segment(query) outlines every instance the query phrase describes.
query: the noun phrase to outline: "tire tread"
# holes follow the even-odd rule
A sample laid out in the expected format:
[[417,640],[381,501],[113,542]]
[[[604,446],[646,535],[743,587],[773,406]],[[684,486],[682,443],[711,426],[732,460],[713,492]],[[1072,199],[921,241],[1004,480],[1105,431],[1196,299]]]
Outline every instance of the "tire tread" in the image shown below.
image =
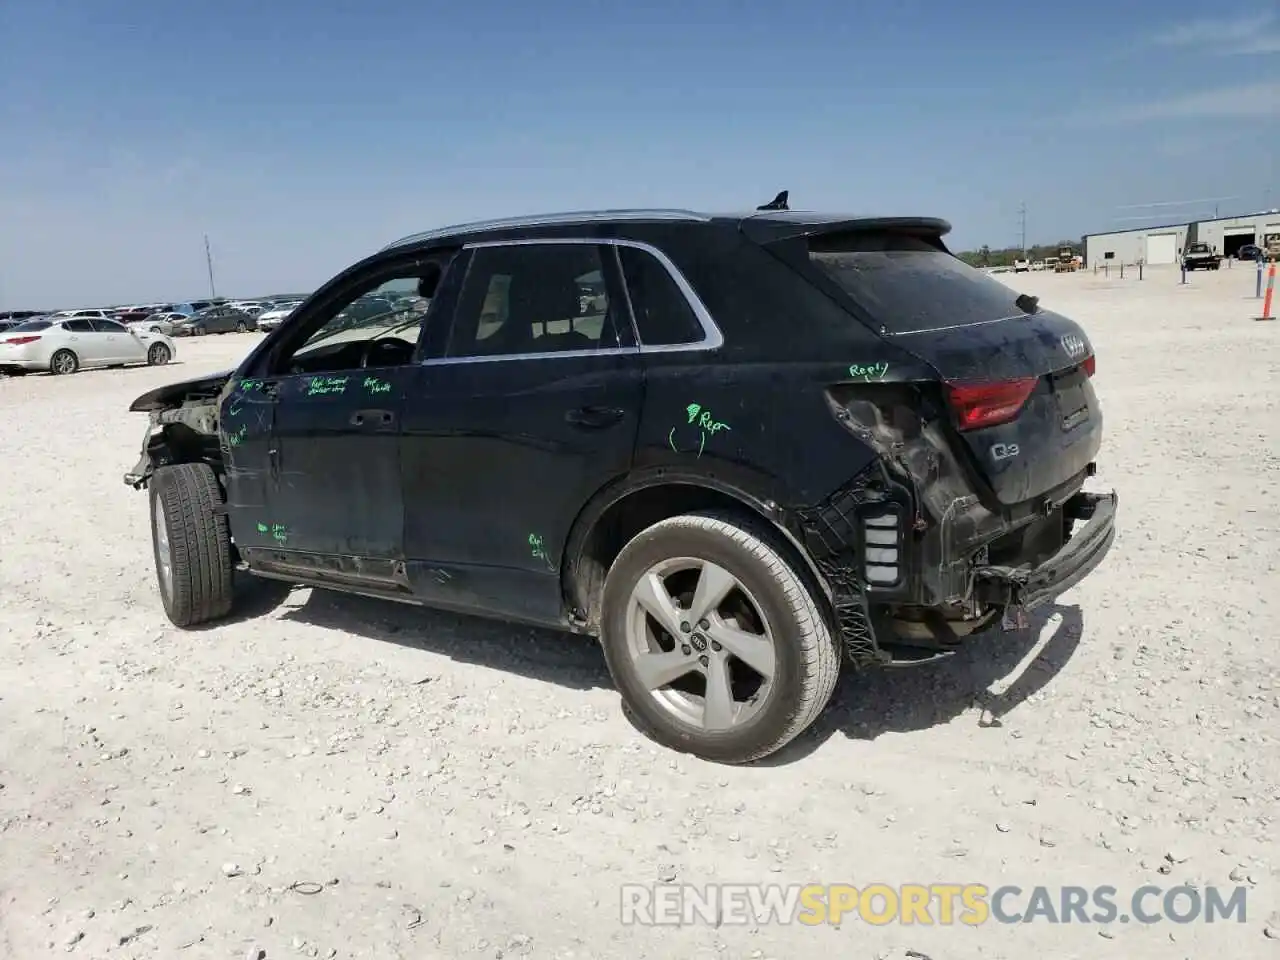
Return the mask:
[[192,626],[225,616],[231,610],[233,573],[228,519],[220,509],[224,501],[213,469],[204,463],[183,463],[161,468],[154,477],[155,496],[163,498],[167,518],[173,576],[173,595],[168,614],[177,626]]

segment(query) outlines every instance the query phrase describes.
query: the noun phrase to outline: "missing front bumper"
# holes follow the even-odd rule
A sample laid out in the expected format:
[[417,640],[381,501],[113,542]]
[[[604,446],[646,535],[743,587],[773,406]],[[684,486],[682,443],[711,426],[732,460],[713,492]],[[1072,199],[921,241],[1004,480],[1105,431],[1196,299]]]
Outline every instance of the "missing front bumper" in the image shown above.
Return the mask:
[[1078,583],[1100,565],[1114,543],[1117,494],[1113,491],[1108,493],[1078,493],[1064,505],[1065,516],[1085,522],[1054,555],[1035,567],[983,566],[975,568],[975,596],[979,601],[1004,607],[1018,607],[1029,610],[1048,602]]

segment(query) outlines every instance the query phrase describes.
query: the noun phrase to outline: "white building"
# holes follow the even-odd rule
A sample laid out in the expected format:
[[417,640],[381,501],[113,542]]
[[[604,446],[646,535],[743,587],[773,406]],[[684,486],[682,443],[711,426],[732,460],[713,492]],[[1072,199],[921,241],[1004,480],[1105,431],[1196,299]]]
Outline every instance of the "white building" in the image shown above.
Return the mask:
[[1243,245],[1255,244],[1265,247],[1270,237],[1280,238],[1280,211],[1274,210],[1234,217],[1225,217],[1139,228],[1123,231],[1085,235],[1082,240],[1086,265],[1099,265],[1109,262],[1115,264],[1133,264],[1141,260],[1148,264],[1173,264],[1178,262],[1181,252],[1189,242],[1206,242],[1221,255],[1232,258]]

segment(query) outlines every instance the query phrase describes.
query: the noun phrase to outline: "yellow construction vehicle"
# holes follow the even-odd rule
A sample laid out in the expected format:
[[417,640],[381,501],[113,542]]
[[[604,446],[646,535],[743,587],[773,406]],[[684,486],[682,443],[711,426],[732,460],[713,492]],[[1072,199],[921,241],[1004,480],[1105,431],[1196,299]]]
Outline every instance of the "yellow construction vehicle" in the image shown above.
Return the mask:
[[1054,265],[1054,273],[1069,272],[1075,272],[1078,268],[1078,266],[1073,249],[1068,246],[1060,247],[1058,258]]

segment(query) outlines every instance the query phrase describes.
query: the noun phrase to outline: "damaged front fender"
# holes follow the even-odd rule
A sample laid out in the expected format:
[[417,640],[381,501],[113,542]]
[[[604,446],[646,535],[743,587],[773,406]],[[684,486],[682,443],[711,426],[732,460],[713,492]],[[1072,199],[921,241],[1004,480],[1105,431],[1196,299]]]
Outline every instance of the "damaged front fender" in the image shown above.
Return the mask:
[[234,374],[236,370],[225,370],[220,372],[167,385],[154,389],[138,397],[129,408],[130,412],[154,412],[176,407],[191,401],[216,398],[223,390]]
[[123,478],[125,484],[137,489],[144,488],[157,468],[166,464],[203,461],[217,465],[220,461],[219,426],[218,414],[220,398],[230,380],[231,371],[160,388],[140,396],[129,408],[135,412],[149,412],[150,416],[139,459],[135,465]]

